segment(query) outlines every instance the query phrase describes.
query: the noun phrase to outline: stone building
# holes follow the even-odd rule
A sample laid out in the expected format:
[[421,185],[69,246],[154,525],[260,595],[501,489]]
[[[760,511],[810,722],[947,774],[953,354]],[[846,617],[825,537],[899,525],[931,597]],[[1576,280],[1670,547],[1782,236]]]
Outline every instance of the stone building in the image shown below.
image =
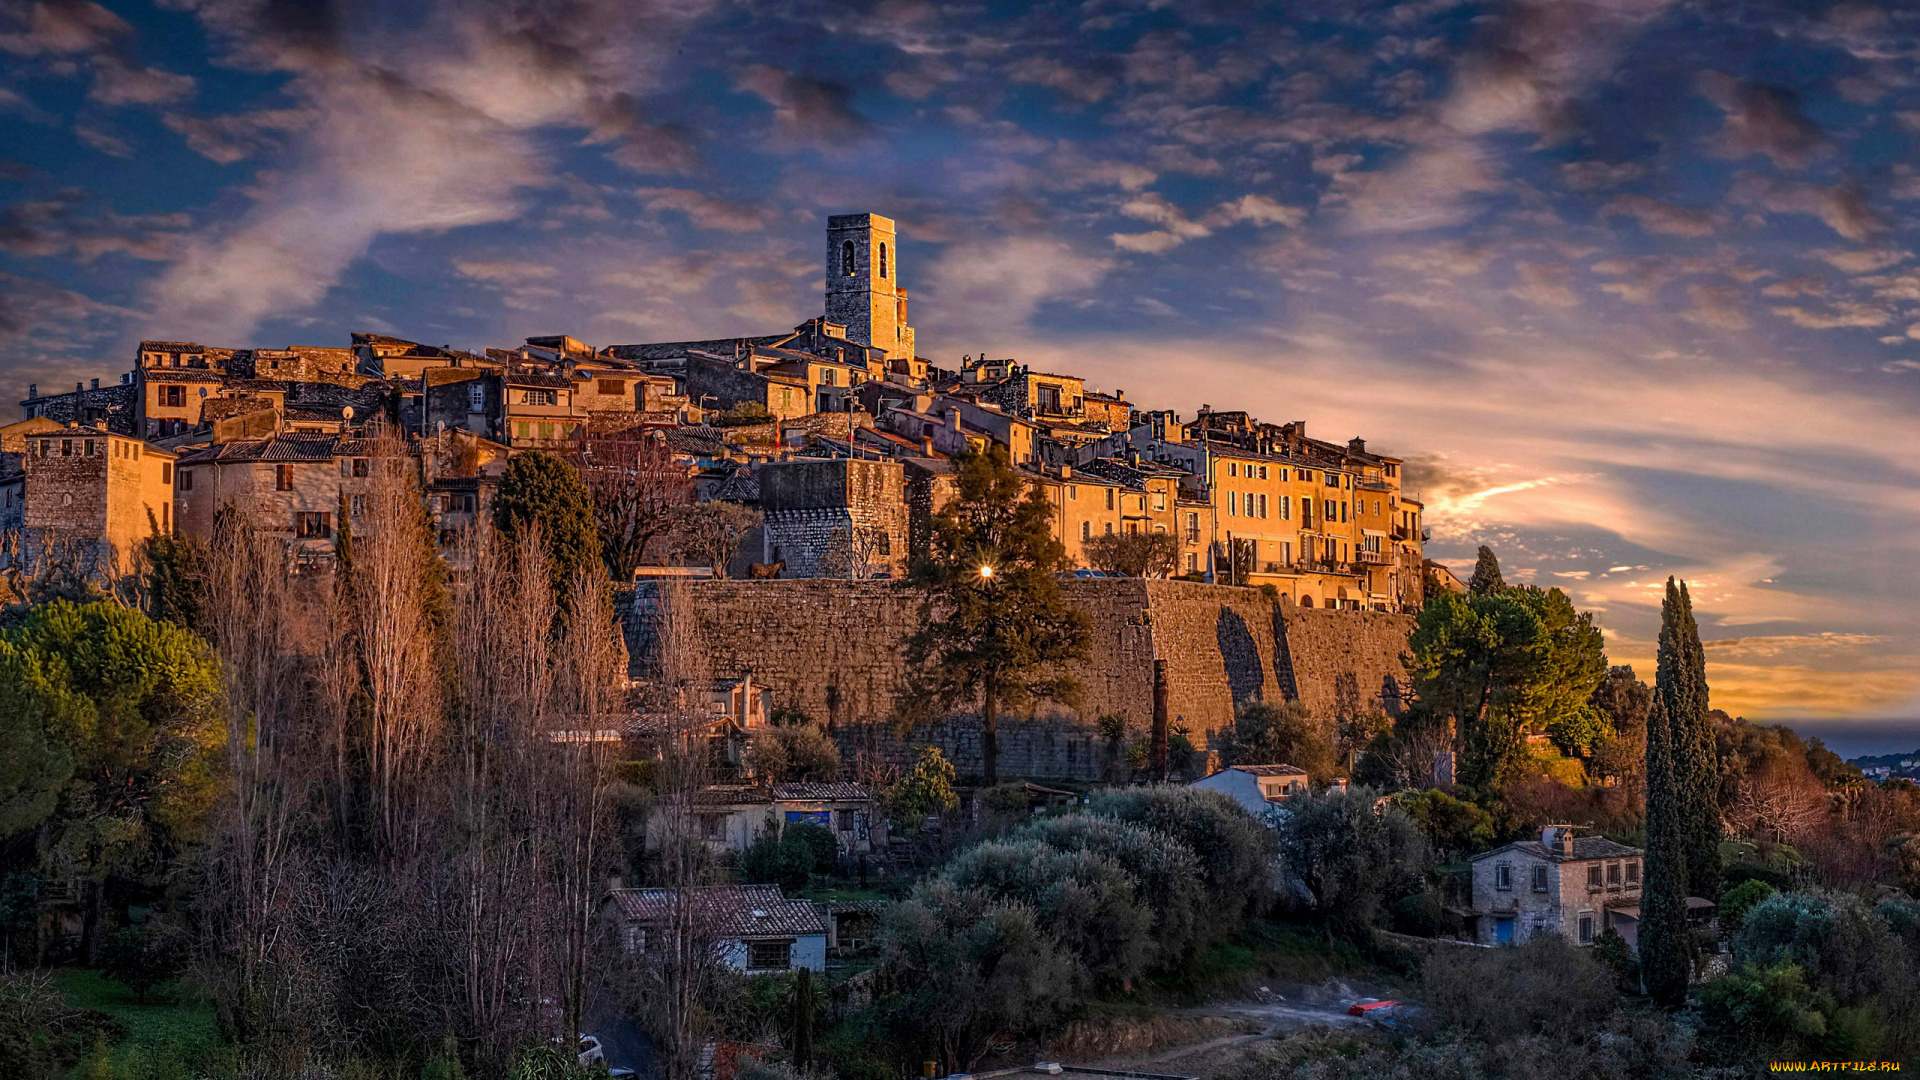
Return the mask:
[[129,375],[123,375],[119,382],[102,387],[98,378],[86,383],[76,383],[73,392],[41,396],[37,384],[29,384],[29,396],[19,402],[27,419],[49,419],[63,424],[70,423],[85,425],[105,424],[109,431],[124,435],[138,434],[136,423],[137,396]]
[[1630,945],[1636,940],[1641,892],[1643,850],[1598,837],[1575,837],[1572,825],[1545,826],[1538,840],[1518,841],[1471,858],[1471,873],[1474,939],[1485,944],[1519,943],[1542,933],[1556,933],[1575,945],[1589,945],[1608,926],[1618,930]]
[[908,513],[904,467],[900,462],[840,459],[769,462],[755,471],[764,523],[762,563],[785,562],[784,576],[859,578],[903,576],[908,552]]
[[336,555],[341,512],[353,513],[355,497],[364,496],[373,474],[376,446],[372,441],[335,435],[281,434],[266,438],[219,443],[182,455],[178,463],[177,501],[180,531],[199,538],[213,537],[219,511],[231,504],[249,512],[261,528],[288,541],[296,566],[330,566]]
[[72,559],[82,574],[126,569],[137,546],[150,535],[172,533],[176,527],[174,501],[175,455],[136,438],[111,432],[103,424],[94,426],[69,425],[58,430],[37,432],[26,437],[22,471],[20,524],[23,556],[30,567],[48,558]]
[[655,888],[617,888],[610,890],[603,912],[626,951],[636,953],[665,948],[671,934],[691,933],[727,967],[742,974],[771,974],[803,968],[822,973],[826,968],[828,925],[813,903],[784,898],[776,885],[728,885],[693,887],[682,890]]
[[884,350],[889,359],[915,357],[915,334],[908,322],[908,292],[898,286],[899,262],[896,222],[873,213],[829,216],[827,230],[825,320],[845,326],[848,341]]

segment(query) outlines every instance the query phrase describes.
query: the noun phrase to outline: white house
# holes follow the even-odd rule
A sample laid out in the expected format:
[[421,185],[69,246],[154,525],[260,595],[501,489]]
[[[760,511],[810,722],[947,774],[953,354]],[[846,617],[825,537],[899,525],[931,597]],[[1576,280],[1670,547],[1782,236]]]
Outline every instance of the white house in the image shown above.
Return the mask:
[[679,890],[667,888],[624,888],[611,890],[604,911],[618,926],[623,946],[632,953],[660,947],[664,937],[679,930],[705,941],[725,966],[747,974],[771,974],[802,968],[825,971],[828,942],[828,923],[812,903],[785,898],[776,885],[743,885],[700,887]]
[[[781,835],[788,825],[803,822],[817,825],[833,833],[841,852],[858,855],[886,848],[885,819],[871,793],[862,785],[844,781],[827,782],[796,782],[768,785],[712,785],[694,794],[691,811],[697,833],[717,855],[740,855],[761,835]],[[668,823],[663,815],[655,815],[650,828],[652,842],[658,843],[659,831]]]
[[1310,780],[1304,770],[1285,764],[1265,765],[1237,765],[1226,768],[1194,782],[1189,786],[1219,791],[1233,798],[1256,817],[1263,818],[1287,798],[1308,793]]
[[1572,825],[1548,825],[1537,840],[1520,841],[1474,856],[1471,861],[1475,940],[1485,944],[1518,943],[1540,933],[1556,933],[1577,945],[1589,945],[1610,925],[1631,945],[1636,941],[1641,893],[1643,850],[1598,837],[1575,837]]

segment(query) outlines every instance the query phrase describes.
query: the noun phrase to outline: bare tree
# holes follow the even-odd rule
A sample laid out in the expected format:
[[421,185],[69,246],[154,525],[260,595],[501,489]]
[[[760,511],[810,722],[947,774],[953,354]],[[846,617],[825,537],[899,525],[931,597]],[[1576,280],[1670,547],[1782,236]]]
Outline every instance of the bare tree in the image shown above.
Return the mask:
[[1132,577],[1168,577],[1177,568],[1180,551],[1179,543],[1172,534],[1163,532],[1106,534],[1086,540],[1082,546],[1093,568]]
[[660,435],[637,427],[622,431],[590,431],[570,456],[593,500],[608,573],[617,582],[631,581],[634,569],[644,561],[649,545],[672,527],[674,509],[692,501],[692,488],[687,469]]
[[674,510],[670,541],[674,550],[681,558],[711,567],[716,578],[727,577],[727,568],[749,532],[763,523],[763,515],[758,511],[737,503],[716,500],[678,507]]
[[819,567],[820,576],[862,579],[871,577],[876,569],[887,565],[891,544],[887,533],[882,529],[853,526],[839,526],[830,534]]
[[437,747],[441,683],[434,614],[439,563],[419,487],[396,441],[384,440],[375,448],[373,476],[364,504],[365,512],[354,523],[356,549],[351,569],[367,704],[367,746],[376,832],[391,849],[402,841],[402,801]]

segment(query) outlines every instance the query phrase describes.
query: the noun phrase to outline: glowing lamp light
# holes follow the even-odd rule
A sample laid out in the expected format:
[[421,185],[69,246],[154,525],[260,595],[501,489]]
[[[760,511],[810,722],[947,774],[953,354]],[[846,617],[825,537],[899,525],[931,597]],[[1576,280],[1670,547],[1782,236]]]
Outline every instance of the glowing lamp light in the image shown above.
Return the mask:
[[979,577],[984,581],[989,581],[995,576],[995,569],[990,565],[981,565],[978,570]]

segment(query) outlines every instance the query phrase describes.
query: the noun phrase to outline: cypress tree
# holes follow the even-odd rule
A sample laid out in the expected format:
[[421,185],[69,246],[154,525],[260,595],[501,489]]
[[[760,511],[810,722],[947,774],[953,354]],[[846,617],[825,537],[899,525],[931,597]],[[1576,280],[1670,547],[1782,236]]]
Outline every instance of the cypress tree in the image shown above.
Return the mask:
[[1685,851],[1675,807],[1681,798],[1673,765],[1673,730],[1661,698],[1656,695],[1647,720],[1646,794],[1646,826],[1647,840],[1637,948],[1645,991],[1660,1005],[1674,1008],[1684,1003],[1691,965],[1686,911],[1687,877]]
[[1672,770],[1681,799],[1676,805],[1676,824],[1685,851],[1689,894],[1710,898],[1718,894],[1720,874],[1719,843],[1723,832],[1719,805],[1717,752],[1710,719],[1703,650],[1686,585],[1669,578],[1659,648],[1656,694],[1662,699],[1671,733]]
[[1469,592],[1474,595],[1489,595],[1501,591],[1505,586],[1497,559],[1491,548],[1483,545],[1479,547],[1475,569],[1469,583]]
[[1717,791],[1717,762],[1707,710],[1704,656],[1686,587],[1669,578],[1664,605],[1654,700],[1647,722],[1647,845],[1639,949],[1646,990],[1660,1004],[1671,1007],[1684,1003],[1691,963],[1691,947],[1685,900],[1690,895],[1714,896],[1720,873],[1718,846],[1721,830]]

